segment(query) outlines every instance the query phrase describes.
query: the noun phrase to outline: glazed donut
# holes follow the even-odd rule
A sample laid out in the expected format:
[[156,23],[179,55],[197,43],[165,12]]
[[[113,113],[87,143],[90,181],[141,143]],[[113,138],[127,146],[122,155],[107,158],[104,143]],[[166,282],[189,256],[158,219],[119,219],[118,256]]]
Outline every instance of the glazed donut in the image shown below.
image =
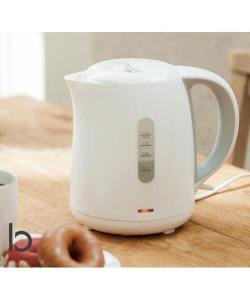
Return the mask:
[[41,266],[46,267],[104,267],[104,259],[103,252],[96,239],[89,230],[85,229],[84,227],[77,223],[66,224],[57,226],[48,232],[44,234],[38,246],[38,256]]

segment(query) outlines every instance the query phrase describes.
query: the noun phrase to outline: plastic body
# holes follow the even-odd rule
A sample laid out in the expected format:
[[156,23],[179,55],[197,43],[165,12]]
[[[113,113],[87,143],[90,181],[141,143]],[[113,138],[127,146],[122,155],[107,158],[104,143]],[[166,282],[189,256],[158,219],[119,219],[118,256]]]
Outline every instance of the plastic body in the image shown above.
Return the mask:
[[[221,134],[217,140],[220,148],[205,167],[196,167],[196,159],[192,110],[190,103],[189,90],[194,83],[202,80],[204,74],[198,73],[193,69],[188,72],[187,68],[174,66],[156,61],[135,59],[131,60],[122,59],[100,63],[92,67],[88,71],[67,76],[66,80],[69,86],[73,103],[74,119],[73,150],[72,165],[70,207],[73,214],[83,223],[93,229],[105,232],[128,235],[139,234],[149,234],[168,231],[177,228],[188,220],[192,214],[194,206],[194,196],[195,188],[221,164],[231,149],[237,133],[237,112],[235,99],[232,93],[219,83],[221,103],[223,128],[228,128],[228,136],[225,147],[220,144]],[[152,142],[154,147],[153,164],[154,172],[147,182],[142,182],[138,173],[138,123],[146,118],[153,124],[154,130]],[[214,82],[218,85],[218,76],[212,74],[206,82]],[[226,131],[222,130],[224,136]]]

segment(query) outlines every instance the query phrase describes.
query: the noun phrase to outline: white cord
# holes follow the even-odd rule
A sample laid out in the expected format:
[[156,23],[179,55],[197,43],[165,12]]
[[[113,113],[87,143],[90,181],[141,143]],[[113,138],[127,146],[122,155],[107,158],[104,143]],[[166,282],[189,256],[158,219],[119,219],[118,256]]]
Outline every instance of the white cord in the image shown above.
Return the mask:
[[204,188],[207,189],[208,189],[208,191],[203,193],[199,193],[195,195],[195,201],[201,200],[208,197],[213,195],[217,193],[220,190],[230,184],[234,181],[242,178],[250,176],[250,173],[245,173],[236,176],[222,183],[215,187],[211,187],[210,185],[206,185],[205,183]]

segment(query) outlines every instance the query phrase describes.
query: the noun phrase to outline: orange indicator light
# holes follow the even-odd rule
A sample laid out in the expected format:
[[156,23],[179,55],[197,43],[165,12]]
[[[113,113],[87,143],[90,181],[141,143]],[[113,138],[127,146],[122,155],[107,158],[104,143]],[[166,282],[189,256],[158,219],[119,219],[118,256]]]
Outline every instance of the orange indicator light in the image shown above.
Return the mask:
[[147,213],[154,212],[154,209],[152,208],[141,208],[143,209],[138,209],[138,213]]

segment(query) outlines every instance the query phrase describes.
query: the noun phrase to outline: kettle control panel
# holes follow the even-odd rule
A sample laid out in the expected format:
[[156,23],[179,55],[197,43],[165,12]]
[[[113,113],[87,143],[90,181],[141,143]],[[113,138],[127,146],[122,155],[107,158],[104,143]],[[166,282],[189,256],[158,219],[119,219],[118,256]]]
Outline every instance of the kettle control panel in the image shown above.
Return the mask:
[[138,123],[138,176],[141,182],[147,183],[153,180],[154,176],[154,125],[152,120],[148,118],[143,118],[145,119],[141,119]]

